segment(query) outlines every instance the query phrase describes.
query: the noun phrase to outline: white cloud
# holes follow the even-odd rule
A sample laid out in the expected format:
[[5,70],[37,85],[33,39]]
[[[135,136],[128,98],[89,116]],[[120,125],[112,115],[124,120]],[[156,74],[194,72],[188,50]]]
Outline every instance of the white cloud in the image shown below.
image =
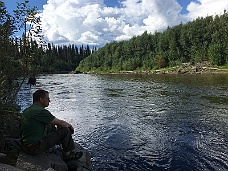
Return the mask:
[[80,38],[81,39],[77,40],[83,44],[87,44],[94,45],[96,44],[93,42],[97,42],[99,39],[100,38],[89,31],[85,31],[87,32],[82,33]]
[[187,6],[187,10],[190,12],[186,15],[191,19],[194,19],[198,17],[203,17],[211,15],[215,15],[217,14],[219,15],[224,13],[224,10],[228,10],[228,1],[224,0],[199,0],[196,2],[192,2]]
[[87,44],[91,45],[102,46],[111,41],[115,40],[117,41],[129,39],[134,36],[142,34],[145,31],[153,33],[156,31],[160,31],[164,30],[169,26],[173,26],[179,24],[181,21],[186,22],[194,19],[200,16],[204,16],[218,14],[223,14],[224,9],[228,10],[228,1],[220,0],[203,0],[193,1],[187,6],[188,14],[180,14],[182,8],[176,0],[122,0],[119,8],[115,7],[108,7],[104,4],[104,0],[48,0],[41,15],[42,16],[43,30],[48,41],[56,43],[62,43]]

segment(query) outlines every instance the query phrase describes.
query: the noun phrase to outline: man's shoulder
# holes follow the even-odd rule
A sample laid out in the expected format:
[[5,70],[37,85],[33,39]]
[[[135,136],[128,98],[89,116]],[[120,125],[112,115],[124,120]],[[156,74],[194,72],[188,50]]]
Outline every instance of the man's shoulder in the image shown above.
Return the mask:
[[46,109],[38,105],[34,104],[32,104],[32,105],[25,109],[25,111],[28,110],[42,110],[46,111]]
[[33,104],[27,108],[23,111],[23,114],[29,113],[31,116],[32,112],[33,114],[44,113],[51,114],[48,110],[39,106],[35,104]]

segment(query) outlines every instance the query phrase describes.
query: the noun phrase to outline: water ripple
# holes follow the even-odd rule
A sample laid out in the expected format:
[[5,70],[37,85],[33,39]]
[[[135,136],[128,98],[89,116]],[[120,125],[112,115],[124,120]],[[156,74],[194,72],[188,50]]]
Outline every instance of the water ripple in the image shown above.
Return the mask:
[[75,129],[74,139],[91,152],[94,171],[143,171],[150,170],[161,171],[165,170],[174,171],[180,170],[189,171],[215,171],[219,170],[223,171],[228,170],[228,148],[227,144],[228,134],[228,108],[227,103],[228,91],[228,77],[221,75],[190,75],[188,76],[176,75],[91,75],[55,74],[57,75],[39,75],[37,86],[30,89],[27,85],[24,85],[18,96],[18,103],[24,108],[30,105],[32,94],[37,88],[42,88],[50,91],[51,102],[48,109],[58,117],[66,120],[74,125]]

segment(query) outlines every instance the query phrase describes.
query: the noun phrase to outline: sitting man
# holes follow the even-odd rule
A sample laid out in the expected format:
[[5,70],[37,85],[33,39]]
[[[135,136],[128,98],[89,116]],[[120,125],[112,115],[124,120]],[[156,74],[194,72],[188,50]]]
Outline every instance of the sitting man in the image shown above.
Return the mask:
[[[33,103],[29,108],[25,109],[21,117],[20,129],[22,138],[23,149],[26,153],[33,154],[39,154],[49,149],[57,144],[60,144],[62,148],[63,160],[75,160],[81,158],[83,154],[82,152],[74,152],[75,147],[74,142],[71,135],[74,133],[74,129],[71,124],[63,120],[61,120],[52,115],[49,111],[44,108],[48,107],[50,100],[48,92],[40,89],[36,91],[33,95]],[[57,129],[50,133],[48,133],[48,125],[57,126]]]

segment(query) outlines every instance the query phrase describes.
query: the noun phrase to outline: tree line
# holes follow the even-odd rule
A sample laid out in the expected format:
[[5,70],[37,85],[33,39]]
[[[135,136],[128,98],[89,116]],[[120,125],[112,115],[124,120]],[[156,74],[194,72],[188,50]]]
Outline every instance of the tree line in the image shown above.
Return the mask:
[[181,23],[179,25],[169,28],[162,32],[156,32],[152,34],[145,31],[141,36],[135,36],[128,41],[115,42],[115,41],[107,44],[102,48],[80,62],[79,67],[77,67],[76,71],[87,72],[89,71],[102,72],[135,71],[136,70],[148,70],[176,66],[182,63],[188,62],[195,63],[206,61],[210,62],[212,65],[221,66],[228,65],[228,14],[225,10],[222,15],[200,17],[192,21],[185,24]]
[[56,45],[48,43],[46,48],[41,48],[43,52],[41,56],[43,57],[33,61],[37,61],[40,60],[40,64],[38,65],[42,66],[42,71],[44,72],[48,72],[52,71],[56,72],[67,71],[73,71],[79,64],[81,60],[82,60],[96,51],[96,47],[91,48],[88,46],[90,45],[77,47],[77,46],[73,44],[71,45]]

